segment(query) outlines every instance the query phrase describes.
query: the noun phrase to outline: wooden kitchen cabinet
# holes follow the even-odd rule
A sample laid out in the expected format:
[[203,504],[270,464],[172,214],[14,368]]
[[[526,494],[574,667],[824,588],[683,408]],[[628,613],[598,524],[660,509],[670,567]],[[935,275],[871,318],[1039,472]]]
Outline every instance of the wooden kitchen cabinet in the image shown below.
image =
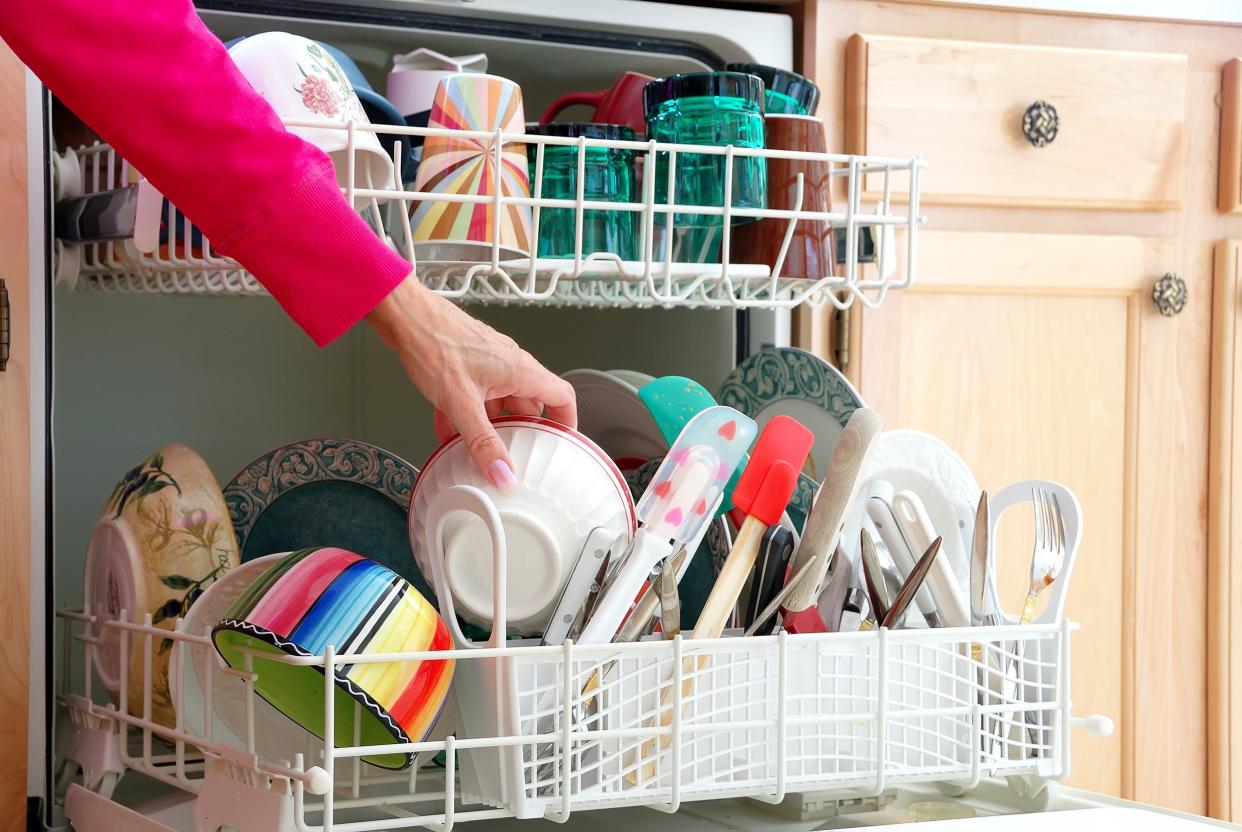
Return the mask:
[[30,378],[27,212],[26,102],[25,71],[12,53],[0,42],[0,194],[0,278],[6,282],[12,347],[5,369],[0,374],[0,587],[0,712],[5,716],[0,722],[0,831],[26,829],[28,680],[29,674],[29,586],[31,495],[29,491],[31,450],[29,389],[44,382]]
[[[1239,445],[1224,440],[1242,433],[1242,399],[1228,409],[1224,397],[1242,349],[1232,349],[1222,327],[1240,309],[1236,273],[1227,301],[1217,249],[1220,240],[1242,240],[1242,218],[1217,211],[1223,65],[1242,54],[1242,28],[956,7],[947,2],[822,0],[804,8],[804,70],[821,85],[829,147],[854,152],[925,155],[924,215],[916,282],[875,310],[852,309],[847,321],[827,313],[799,313],[801,343],[831,356],[847,345],[845,370],[891,428],[927,429],[958,449],[990,490],[1027,476],[1060,479],[1079,493],[1085,512],[1085,535],[1067,611],[1084,626],[1074,637],[1075,713],[1105,713],[1116,721],[1118,735],[1105,740],[1074,731],[1071,784],[1195,812],[1242,818],[1242,743],[1230,715],[1242,713],[1242,614],[1230,616],[1242,589],[1242,493],[1229,491]],[[1019,604],[1030,558],[1030,517],[1006,519],[1001,540],[1003,595],[1011,607]],[[1026,144],[1019,120],[1028,97],[1059,101],[1059,137],[1042,149]],[[1184,279],[1189,300],[1181,314],[1165,318],[1153,306],[1152,287],[1167,272]]]
[[[930,163],[921,180],[923,201],[928,204],[1023,205],[1139,209],[1179,208],[1182,186],[1187,59],[1185,55],[1094,50],[864,34],[856,34],[848,40],[846,60],[847,151],[897,157],[915,147]],[[1030,126],[1032,139],[1048,142],[1038,148],[1024,135],[1024,114],[1039,101],[1057,124],[1056,133]]]

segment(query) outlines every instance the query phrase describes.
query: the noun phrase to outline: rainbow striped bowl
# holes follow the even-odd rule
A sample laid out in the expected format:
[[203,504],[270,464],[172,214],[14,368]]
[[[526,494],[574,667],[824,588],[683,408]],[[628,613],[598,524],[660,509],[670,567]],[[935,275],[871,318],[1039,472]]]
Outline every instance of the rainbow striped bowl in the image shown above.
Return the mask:
[[[252,655],[256,691],[281,712],[319,737],[324,737],[324,668],[297,666],[264,658],[265,654],[320,657],[330,644],[338,654],[378,654],[452,649],[449,633],[439,614],[410,583],[386,567],[340,548],[310,548],[291,553],[261,575],[212,629],[214,647],[231,668],[245,669],[247,655]],[[361,745],[422,741],[432,728],[446,699],[454,669],[454,660],[425,659],[417,661],[341,664],[335,671],[334,723],[337,746],[353,745],[355,703],[362,705]],[[387,769],[402,769],[412,764],[413,754],[397,753],[363,757],[366,762]]]

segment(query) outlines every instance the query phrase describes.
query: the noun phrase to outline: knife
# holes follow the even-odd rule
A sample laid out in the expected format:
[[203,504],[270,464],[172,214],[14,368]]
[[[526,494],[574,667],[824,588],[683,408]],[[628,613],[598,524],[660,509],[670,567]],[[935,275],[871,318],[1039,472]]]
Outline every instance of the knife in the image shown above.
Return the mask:
[[906,612],[928,575],[942,547],[943,539],[937,536],[916,563],[914,568],[904,582],[892,602],[883,619],[882,626],[889,629],[899,628],[902,624]]
[[774,613],[764,618],[759,618],[759,614],[771,601],[780,590],[794,549],[794,538],[792,532],[783,526],[777,525],[768,529],[761,543],[760,552],[752,576],[752,589],[743,622],[750,632],[760,635],[769,635],[775,629],[776,617]]
[[862,570],[869,603],[875,623],[880,624],[885,620],[892,602],[889,596],[887,582],[872,537],[866,529],[861,529],[860,534],[860,551]]

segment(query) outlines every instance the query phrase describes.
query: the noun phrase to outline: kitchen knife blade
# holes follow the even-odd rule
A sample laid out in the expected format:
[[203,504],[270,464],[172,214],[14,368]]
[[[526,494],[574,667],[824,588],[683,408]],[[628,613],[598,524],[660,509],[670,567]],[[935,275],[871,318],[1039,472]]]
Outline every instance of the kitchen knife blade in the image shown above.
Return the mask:
[[862,569],[867,595],[874,618],[877,624],[885,620],[892,601],[889,595],[888,586],[874,543],[868,531],[864,528],[860,533],[860,552]]
[[892,629],[900,626],[907,610],[929,573],[942,546],[943,539],[938,536],[920,558],[900,589],[883,619],[882,626]]

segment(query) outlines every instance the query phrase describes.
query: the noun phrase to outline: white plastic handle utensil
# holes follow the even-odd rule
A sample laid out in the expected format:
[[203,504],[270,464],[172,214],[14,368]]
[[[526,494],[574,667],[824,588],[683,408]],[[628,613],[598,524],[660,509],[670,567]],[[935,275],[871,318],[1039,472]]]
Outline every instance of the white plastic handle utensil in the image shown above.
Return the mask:
[[[1066,553],[1063,565],[1047,593],[1049,597],[1044,611],[1032,622],[1038,624],[1059,623],[1062,618],[1068,588],[1082,536],[1083,516],[1080,502],[1070,489],[1058,483],[1045,480],[1025,480],[1008,485],[990,497],[989,503],[990,539],[995,542],[1001,515],[1011,507],[1031,502],[1032,489],[1041,488],[1055,495],[1064,526]],[[990,566],[988,571],[993,577],[997,574],[995,565],[996,547],[994,543],[989,554]],[[1008,623],[1018,623],[1019,616],[1001,613]]]
[[[971,623],[965,595],[958,583],[947,558],[938,557],[926,579],[941,616],[948,627],[966,627]],[[920,497],[912,491],[902,491],[895,495],[892,502],[893,512],[910,551],[924,552],[938,535],[932,524]]]
[[[887,482],[872,483],[870,495],[866,503],[866,516],[863,528],[874,531],[890,555],[899,574],[903,580],[910,575],[916,565],[916,558],[909,548],[899,528],[890,501],[893,489]],[[938,610],[929,585],[925,582],[916,595],[916,605],[929,626],[943,626],[943,619]]]

